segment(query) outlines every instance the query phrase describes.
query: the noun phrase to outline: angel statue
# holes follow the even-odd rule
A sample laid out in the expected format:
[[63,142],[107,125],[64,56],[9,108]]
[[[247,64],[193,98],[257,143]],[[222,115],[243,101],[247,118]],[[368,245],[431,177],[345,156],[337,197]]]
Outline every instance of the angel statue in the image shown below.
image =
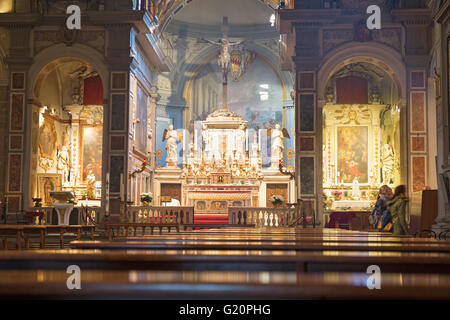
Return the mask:
[[271,155],[271,159],[272,167],[278,167],[279,165],[279,161],[284,159],[283,158],[284,142],[284,138],[286,138],[290,139],[290,137],[286,128],[280,129],[280,125],[276,123],[275,128],[276,129],[269,128],[267,132],[268,136],[272,137],[271,138],[271,151],[272,151]]
[[163,135],[163,143],[166,139],[167,141],[165,149],[167,150],[166,161],[167,164],[166,167],[171,166],[176,166],[178,161],[177,148],[177,140],[181,142],[183,141],[183,137],[182,134],[173,129],[173,125],[170,125],[169,128],[164,130]]

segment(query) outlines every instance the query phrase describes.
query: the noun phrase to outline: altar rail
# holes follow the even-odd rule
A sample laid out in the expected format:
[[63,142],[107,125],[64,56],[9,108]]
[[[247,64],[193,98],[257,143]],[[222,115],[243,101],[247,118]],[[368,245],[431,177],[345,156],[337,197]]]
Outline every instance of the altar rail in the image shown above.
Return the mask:
[[228,220],[229,224],[238,225],[254,225],[257,227],[286,227],[291,226],[301,219],[301,215],[302,211],[295,208],[277,208],[255,207],[228,207]]
[[128,223],[152,223],[165,224],[163,223],[171,224],[176,223],[180,225],[189,224],[194,224],[194,207],[189,207],[175,206],[171,207],[161,206],[128,206],[126,214],[126,219]]

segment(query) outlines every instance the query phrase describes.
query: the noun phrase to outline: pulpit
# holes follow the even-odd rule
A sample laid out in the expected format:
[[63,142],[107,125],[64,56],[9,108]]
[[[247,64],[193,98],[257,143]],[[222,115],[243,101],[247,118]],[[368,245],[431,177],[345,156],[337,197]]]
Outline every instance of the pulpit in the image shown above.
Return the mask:
[[71,192],[67,191],[51,191],[50,196],[58,202],[54,203],[54,208],[56,209],[58,217],[58,225],[69,225],[69,221],[70,215],[73,210],[73,204],[66,203],[71,199],[74,199],[75,197]]

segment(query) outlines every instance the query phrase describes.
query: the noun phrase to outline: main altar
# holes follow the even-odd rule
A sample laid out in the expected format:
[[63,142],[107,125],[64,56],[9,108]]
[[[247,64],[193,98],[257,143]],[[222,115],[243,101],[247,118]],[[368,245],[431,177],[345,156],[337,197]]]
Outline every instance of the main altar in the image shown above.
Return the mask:
[[[155,200],[157,204],[161,204],[161,199],[173,198],[179,201],[184,206],[193,206],[197,215],[206,214],[227,214],[229,207],[263,207],[272,206],[270,197],[278,197],[284,205],[296,202],[296,189],[292,173],[286,171],[283,167],[284,138],[290,138],[286,129],[281,130],[279,123],[268,129],[268,134],[271,138],[270,167],[263,168],[261,155],[263,138],[260,131],[249,133],[248,124],[240,115],[228,109],[227,102],[227,82],[230,65],[230,47],[242,42],[233,42],[228,39],[225,32],[224,37],[215,44],[220,46],[221,51],[218,60],[222,73],[222,107],[208,115],[205,121],[197,121],[192,133],[184,129],[175,130],[171,124],[164,131],[162,139],[166,142],[166,166],[155,170],[153,190],[155,195],[159,195]],[[181,167],[178,164],[179,157],[178,146],[179,142],[183,145]],[[190,137],[190,142],[185,140]]]
[[[180,198],[181,206],[194,206],[196,214],[227,214],[229,207],[262,207],[271,206],[269,199],[272,195],[282,196],[284,204],[296,202],[295,185],[294,181],[282,166],[283,160],[275,151],[282,139],[276,136],[276,132],[272,133],[272,166],[263,169],[260,144],[261,137],[255,132],[250,138],[247,126],[247,122],[239,115],[227,109],[220,109],[209,115],[205,121],[201,121],[201,129],[193,133],[176,133],[171,126],[165,133],[167,140],[167,159],[171,159],[164,168],[159,168],[155,170],[154,187],[155,194],[162,195],[156,201],[159,205],[162,197]],[[176,155],[171,154],[170,150],[175,148],[170,144],[183,143],[183,136],[192,136],[188,149],[183,153],[182,168],[176,165]],[[194,137],[199,137],[198,142]]]

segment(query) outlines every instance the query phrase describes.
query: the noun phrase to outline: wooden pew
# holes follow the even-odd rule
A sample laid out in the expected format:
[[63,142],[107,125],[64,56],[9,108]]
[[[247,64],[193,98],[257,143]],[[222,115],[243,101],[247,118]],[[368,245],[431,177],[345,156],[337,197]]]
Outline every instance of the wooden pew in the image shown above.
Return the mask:
[[0,225],[0,235],[2,239],[3,245],[3,249],[6,250],[8,249],[7,238],[13,236],[16,238],[16,248],[19,250],[23,249],[22,248],[21,242],[23,231],[23,225]]
[[325,252],[298,252],[251,250],[229,251],[193,250],[159,250],[125,251],[71,250],[7,251],[0,252],[0,270],[64,270],[70,265],[77,265],[83,270],[140,270],[217,271],[273,271],[310,273],[333,272],[366,272],[369,265],[378,265],[383,272],[422,273],[450,274],[450,254],[398,252],[339,252],[333,251]]
[[106,233],[110,242],[115,238],[115,234],[117,235],[121,229],[124,229],[125,235],[127,237],[129,233],[129,229],[132,229],[135,237],[137,234],[137,229],[141,229],[142,234],[145,234],[145,229],[150,229],[151,234],[153,234],[155,228],[159,230],[159,233],[162,233],[163,228],[167,228],[169,232],[173,227],[178,233],[180,230],[180,225],[177,223],[116,223],[112,224],[106,224]]
[[214,242],[208,240],[198,241],[188,241],[183,242],[173,241],[154,241],[150,242],[136,241],[111,242],[107,241],[71,241],[71,248],[78,249],[124,250],[168,250],[170,249],[177,250],[259,250],[296,251],[362,251],[367,252],[371,251],[410,252],[425,252],[450,253],[450,245],[446,244],[424,243],[426,244],[400,243],[366,243],[350,242],[346,243],[328,242],[303,242],[299,241],[284,243],[275,241],[257,242],[240,241]]
[[187,234],[166,234],[164,235],[149,235],[141,236],[115,237],[113,241],[135,241],[148,242],[169,241],[176,242],[199,241],[219,242],[220,243],[234,241],[257,242],[281,242],[285,243],[294,242],[323,242],[346,243],[351,243],[355,242],[362,243],[395,243],[400,244],[404,243],[423,244],[429,244],[431,243],[443,245],[447,244],[450,245],[450,241],[438,241],[434,239],[426,238],[408,238],[389,236],[391,237],[370,237],[361,235],[355,236],[343,236],[339,237],[324,235],[295,235],[297,236],[287,235],[268,236],[266,235],[229,235],[225,236],[215,235],[193,234],[185,235]]
[[94,240],[95,236],[95,226],[91,225],[47,225],[45,226],[46,232],[46,234],[54,233],[58,233],[59,234],[60,246],[61,249],[64,249],[64,236],[67,232],[68,233],[76,234],[77,240],[81,240],[81,234],[82,232],[86,232],[90,233],[91,240]]
[[11,236],[16,239],[16,248],[21,251],[22,247],[22,238],[24,238],[25,246],[26,249],[29,249],[29,239],[31,236],[38,235],[40,238],[40,247],[41,249],[45,248],[45,226],[39,225],[0,225],[0,236],[2,239],[3,245],[3,249],[6,250],[8,249],[7,238]]
[[[116,299],[178,299],[185,300],[200,299],[204,300],[217,299],[233,300],[240,299],[359,299],[450,299],[450,275],[398,274],[381,274],[381,290],[369,290],[366,285],[368,275],[359,273],[316,274],[308,275],[289,272],[284,273],[252,272],[203,272],[131,271],[109,271],[83,270],[81,274],[81,290],[68,290],[66,283],[68,275],[65,270],[53,271],[39,271],[0,271],[0,299],[7,299]],[[166,311],[166,316],[171,317],[177,315],[178,310]]]

